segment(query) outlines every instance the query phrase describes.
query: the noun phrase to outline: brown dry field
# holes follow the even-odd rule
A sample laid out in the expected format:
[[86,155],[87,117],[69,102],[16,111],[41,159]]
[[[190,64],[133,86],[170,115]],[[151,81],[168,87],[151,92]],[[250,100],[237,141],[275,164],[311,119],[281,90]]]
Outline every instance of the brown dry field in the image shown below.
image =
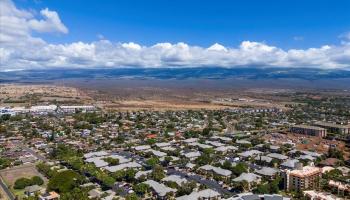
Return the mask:
[[100,106],[102,106],[107,110],[120,110],[124,111],[131,110],[129,111],[142,110],[162,110],[160,111],[167,110],[188,110],[186,109],[195,110],[203,109],[214,110],[229,108],[232,108],[232,106],[228,106],[208,103],[193,102],[173,101],[168,101],[146,100],[130,100],[128,101],[115,101],[111,103],[105,103]]
[[3,179],[5,183],[9,186],[13,187],[14,183],[18,178],[22,178],[22,177],[26,178],[30,178],[34,176],[39,176],[43,179],[45,183],[47,183],[47,179],[40,173],[37,170],[34,164],[25,164],[27,165],[22,165],[10,168],[11,169],[5,169],[0,171],[0,175]]
[[[108,85],[101,85],[90,83],[91,87],[78,85],[32,85],[8,84],[0,84],[0,107],[5,106],[26,106],[48,104],[54,102],[59,102],[59,104],[71,105],[76,104],[93,104],[105,110],[131,111],[140,110],[186,110],[190,109],[194,110],[203,109],[213,110],[230,108],[247,107],[266,107],[264,108],[275,107],[284,108],[284,104],[277,101],[266,100],[259,92],[255,101],[251,102],[234,101],[228,102],[218,101],[218,99],[225,98],[243,98],[252,99],[251,94],[242,92],[227,90],[204,89],[188,88],[180,88],[165,86],[164,87],[158,86]],[[8,102],[18,100],[23,102]]]
[[32,103],[37,102],[42,104],[47,103],[54,101],[63,102],[61,103],[68,102],[90,102],[93,100],[86,95],[83,91],[76,88],[63,86],[49,85],[33,85],[27,84],[29,85],[15,84],[0,84],[0,102],[2,102],[1,106],[30,106]]
[[350,157],[350,150],[345,146],[345,142],[333,140],[328,140],[313,136],[302,135],[290,133],[284,134],[276,133],[272,133],[274,134],[268,134],[264,136],[264,139],[268,141],[272,141],[273,143],[282,144],[283,142],[287,142],[290,141],[296,144],[296,149],[299,150],[303,150],[312,151],[324,154],[328,152],[328,149],[329,145],[336,145],[336,148],[342,150],[344,153],[345,159],[349,159]]

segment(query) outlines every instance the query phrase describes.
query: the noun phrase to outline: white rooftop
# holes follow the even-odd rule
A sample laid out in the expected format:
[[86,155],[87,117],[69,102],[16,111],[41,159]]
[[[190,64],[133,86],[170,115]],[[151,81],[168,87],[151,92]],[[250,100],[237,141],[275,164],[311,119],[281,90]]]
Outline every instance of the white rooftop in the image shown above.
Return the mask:
[[179,185],[180,186],[184,183],[188,182],[186,178],[181,178],[181,176],[175,175],[169,175],[171,176],[167,176],[162,179],[162,181],[167,181],[176,182],[178,186]]
[[229,176],[233,173],[229,170],[223,169],[219,167],[215,167],[211,165],[206,165],[202,166],[199,168],[207,171],[213,171],[218,174],[224,176]]
[[131,162],[127,163],[124,163],[119,165],[113,166],[104,167],[104,169],[108,170],[110,172],[114,172],[128,168],[138,168],[142,167],[141,165],[135,162]]
[[175,192],[178,190],[165,186],[165,185],[160,183],[153,180],[148,180],[143,183],[150,185],[149,186],[153,188],[153,189],[158,195],[162,197],[166,196],[167,193],[171,192]]
[[252,182],[256,182],[260,180],[261,176],[257,175],[253,173],[242,173],[240,176],[232,180],[235,182],[247,181],[248,183]]
[[195,191],[188,195],[186,195],[176,198],[176,200],[193,200],[204,199],[208,199],[216,197],[220,197],[220,193],[217,192],[211,189],[206,189],[201,191],[195,192]]
[[135,146],[134,149],[137,151],[139,151],[151,149],[151,146],[149,145],[143,145],[139,146]]

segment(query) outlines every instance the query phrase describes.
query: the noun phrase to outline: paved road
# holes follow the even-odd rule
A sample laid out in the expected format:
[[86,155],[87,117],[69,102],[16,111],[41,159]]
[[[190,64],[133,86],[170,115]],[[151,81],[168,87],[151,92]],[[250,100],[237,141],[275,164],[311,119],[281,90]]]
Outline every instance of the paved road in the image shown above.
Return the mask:
[[189,175],[183,172],[172,169],[168,169],[168,174],[173,175],[178,175],[182,177],[184,177],[188,179],[193,180],[204,185],[208,186],[208,187],[217,191],[223,195],[232,196],[235,194],[224,188],[214,180],[202,179],[204,178],[198,175]]
[[10,190],[6,185],[0,176],[0,188],[1,186],[4,192],[5,190],[5,192],[7,196],[10,200],[15,200],[15,197]]
[[15,144],[20,146],[25,150],[30,153],[38,159],[42,161],[48,162],[48,159],[47,159],[43,156],[39,154],[30,148],[23,144],[19,143],[16,142]]

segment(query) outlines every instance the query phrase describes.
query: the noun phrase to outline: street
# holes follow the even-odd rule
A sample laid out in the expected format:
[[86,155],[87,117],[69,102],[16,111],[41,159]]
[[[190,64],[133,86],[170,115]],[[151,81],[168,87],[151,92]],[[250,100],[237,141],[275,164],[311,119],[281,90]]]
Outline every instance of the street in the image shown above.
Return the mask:
[[15,197],[10,190],[3,181],[3,180],[0,176],[0,185],[5,192],[7,196],[10,200],[15,200]]
[[13,143],[20,146],[23,148],[23,149],[30,153],[38,159],[45,162],[48,162],[48,159],[47,159],[43,156],[39,154],[30,148],[23,144],[16,142]]

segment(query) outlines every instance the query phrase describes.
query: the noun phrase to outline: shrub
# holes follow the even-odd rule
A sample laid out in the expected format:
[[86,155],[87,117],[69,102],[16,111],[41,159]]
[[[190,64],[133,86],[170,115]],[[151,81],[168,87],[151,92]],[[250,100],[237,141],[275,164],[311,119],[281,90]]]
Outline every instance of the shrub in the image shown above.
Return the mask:
[[14,189],[23,189],[28,186],[37,185],[43,185],[44,183],[43,179],[42,178],[38,176],[35,176],[30,179],[26,178],[20,178],[16,180],[14,185]]
[[23,189],[28,186],[32,185],[32,183],[31,179],[25,178],[20,178],[16,180],[14,185],[14,189]]
[[43,179],[42,178],[38,176],[35,176],[31,178],[32,185],[43,185],[44,183]]

